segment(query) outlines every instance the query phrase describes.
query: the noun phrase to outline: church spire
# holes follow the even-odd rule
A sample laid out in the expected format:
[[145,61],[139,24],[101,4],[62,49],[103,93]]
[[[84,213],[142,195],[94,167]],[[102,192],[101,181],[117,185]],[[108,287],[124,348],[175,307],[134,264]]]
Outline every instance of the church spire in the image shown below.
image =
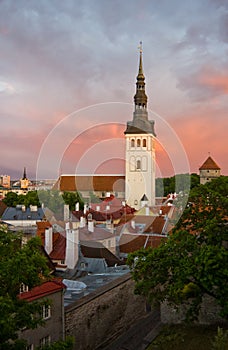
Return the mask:
[[139,50],[140,54],[139,61],[139,68],[137,77],[136,88],[136,93],[134,97],[135,107],[136,111],[138,109],[146,109],[147,107],[147,97],[145,91],[145,81],[144,83],[145,78],[143,72],[142,53],[142,42],[140,42]]
[[26,172],[26,168],[24,167],[23,177],[21,178],[24,179],[22,180],[27,179]]

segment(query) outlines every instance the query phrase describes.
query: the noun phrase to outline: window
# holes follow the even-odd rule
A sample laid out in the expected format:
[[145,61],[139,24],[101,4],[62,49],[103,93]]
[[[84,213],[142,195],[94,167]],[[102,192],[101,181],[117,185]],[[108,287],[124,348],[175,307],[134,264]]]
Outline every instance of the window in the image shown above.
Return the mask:
[[137,147],[140,147],[141,145],[141,140],[139,139],[137,139]]
[[50,343],[51,339],[49,335],[40,339],[40,347],[44,347],[46,345],[50,345]]
[[146,139],[143,139],[143,147],[146,147]]
[[43,318],[43,319],[47,319],[51,317],[51,309],[50,305],[43,305],[42,308],[42,314],[41,314]]
[[131,139],[131,147],[135,147],[135,140],[133,139]]
[[20,293],[27,292],[29,290],[27,285],[26,285],[23,283],[21,283],[20,288]]
[[137,170],[141,169],[141,161],[139,160],[137,160],[136,165]]
[[31,344],[27,346],[26,349],[27,350],[34,350],[34,348],[33,344]]

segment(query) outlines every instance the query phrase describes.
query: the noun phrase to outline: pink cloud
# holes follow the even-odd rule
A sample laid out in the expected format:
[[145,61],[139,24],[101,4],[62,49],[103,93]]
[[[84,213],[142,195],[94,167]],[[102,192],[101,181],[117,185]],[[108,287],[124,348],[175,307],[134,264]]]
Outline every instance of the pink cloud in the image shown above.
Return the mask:
[[214,88],[216,90],[222,92],[220,93],[228,94],[228,72],[222,72],[218,71],[208,68],[206,68],[201,72],[199,76],[198,81],[201,85]]

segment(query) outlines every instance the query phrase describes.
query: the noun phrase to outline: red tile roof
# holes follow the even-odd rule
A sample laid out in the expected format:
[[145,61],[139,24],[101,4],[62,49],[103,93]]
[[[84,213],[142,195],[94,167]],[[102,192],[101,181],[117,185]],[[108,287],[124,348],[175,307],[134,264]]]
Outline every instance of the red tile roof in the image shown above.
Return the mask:
[[60,260],[64,261],[65,260],[66,252],[66,241],[65,232],[61,233],[54,233],[54,237],[53,248],[52,252],[50,254],[50,258],[53,260]]
[[213,159],[209,156],[207,159],[199,169],[200,170],[220,170],[220,168]]
[[162,240],[162,239],[166,239],[165,236],[154,236],[143,234],[132,234],[128,233],[122,235],[119,242],[120,250],[121,253],[128,253],[126,254],[133,252],[142,248],[146,248],[150,247],[154,248],[159,246]]
[[125,175],[61,175],[60,177],[52,189],[57,189],[61,191],[91,191],[120,192],[125,192]]
[[[90,206],[89,211],[88,209],[85,215],[83,211],[73,211],[72,213],[78,220],[82,216],[86,216],[86,218],[90,212],[92,215],[92,219],[99,222],[103,222],[109,219],[117,220],[124,216],[135,212],[135,209],[127,205],[123,205],[121,200],[112,195],[110,197],[106,197],[103,201],[101,201],[98,203],[91,203]],[[107,210],[107,206],[109,207]],[[99,206],[99,210],[97,210],[98,208]]]
[[28,301],[32,301],[40,298],[45,297],[49,295],[62,290],[66,288],[66,287],[62,282],[61,280],[51,280],[53,281],[48,281],[41,284],[42,285],[37,286],[30,290],[30,291],[19,294],[19,299],[27,300]]

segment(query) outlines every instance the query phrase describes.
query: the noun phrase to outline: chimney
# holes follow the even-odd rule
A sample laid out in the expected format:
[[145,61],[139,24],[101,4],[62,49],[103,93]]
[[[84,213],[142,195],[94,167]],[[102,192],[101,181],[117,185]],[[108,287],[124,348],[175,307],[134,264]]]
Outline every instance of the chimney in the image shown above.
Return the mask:
[[146,216],[149,216],[149,213],[150,211],[148,206],[145,207],[146,211]]
[[162,209],[159,210],[159,215],[162,215],[163,213]]
[[90,232],[94,232],[94,223],[92,218],[92,214],[90,212],[87,217],[88,221],[88,231]]
[[78,254],[79,238],[79,233],[78,229],[73,229],[69,222],[67,223],[66,224],[66,248],[65,259],[65,263],[69,269],[74,269],[75,265],[77,264],[78,260],[79,252]]
[[45,249],[48,255],[49,254],[52,252],[53,248],[53,231],[52,227],[50,227],[45,229]]
[[87,204],[84,204],[84,214],[86,214],[87,208]]
[[75,211],[79,211],[79,203],[78,201],[75,205]]
[[64,221],[69,221],[69,205],[65,204],[64,205]]
[[135,228],[135,221],[133,219],[131,222],[131,226],[134,230]]
[[85,227],[85,218],[81,216],[80,218],[80,222],[79,227],[81,228]]
[[100,212],[98,211],[100,211],[100,206],[98,204],[96,207],[96,211]]

